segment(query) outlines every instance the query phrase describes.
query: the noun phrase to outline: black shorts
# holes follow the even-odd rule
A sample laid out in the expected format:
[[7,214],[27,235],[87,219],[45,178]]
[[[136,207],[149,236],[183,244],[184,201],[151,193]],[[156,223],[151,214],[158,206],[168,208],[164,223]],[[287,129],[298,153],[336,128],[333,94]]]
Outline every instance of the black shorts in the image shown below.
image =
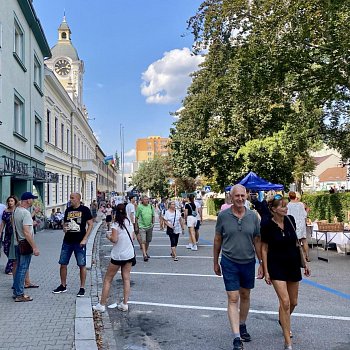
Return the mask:
[[200,219],[199,221],[198,219],[195,227],[195,230],[199,230],[199,229],[201,225]]
[[112,215],[107,215],[106,217],[106,221],[107,223],[112,222]]
[[122,266],[126,265],[128,263],[132,263],[133,258],[132,258],[128,260],[115,260],[111,258],[111,261],[110,261],[113,265]]

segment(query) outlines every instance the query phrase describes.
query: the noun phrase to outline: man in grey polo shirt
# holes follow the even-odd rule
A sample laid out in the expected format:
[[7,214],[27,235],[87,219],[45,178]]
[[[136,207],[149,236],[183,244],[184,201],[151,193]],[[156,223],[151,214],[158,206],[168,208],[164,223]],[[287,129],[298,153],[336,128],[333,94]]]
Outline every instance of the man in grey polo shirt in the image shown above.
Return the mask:
[[[243,349],[243,345],[242,341],[250,341],[251,337],[247,331],[245,323],[248,315],[250,303],[250,290],[254,288],[255,276],[255,256],[256,254],[260,263],[258,273],[258,279],[263,277],[261,261],[260,240],[260,225],[259,220],[255,213],[244,206],[246,198],[246,190],[244,186],[240,185],[236,185],[232,187],[230,194],[232,203],[231,207],[219,213],[216,226],[216,232],[214,242],[214,271],[219,277],[222,273],[228,298],[228,316],[234,337],[233,344],[233,350],[239,350]],[[222,251],[221,263],[218,262],[220,251]]]

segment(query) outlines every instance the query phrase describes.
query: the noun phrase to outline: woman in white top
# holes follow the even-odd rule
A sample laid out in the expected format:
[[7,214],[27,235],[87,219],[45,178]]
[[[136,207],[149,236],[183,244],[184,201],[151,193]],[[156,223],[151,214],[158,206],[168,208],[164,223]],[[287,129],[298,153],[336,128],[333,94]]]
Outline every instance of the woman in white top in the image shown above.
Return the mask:
[[170,201],[168,209],[165,213],[163,218],[165,224],[167,228],[167,234],[169,235],[171,246],[171,255],[174,261],[178,261],[176,253],[176,249],[178,242],[179,234],[184,232],[184,221],[179,210],[176,210],[176,206],[174,201]]
[[115,221],[112,226],[112,234],[105,236],[114,244],[111,253],[111,259],[104,278],[102,294],[100,302],[95,306],[93,306],[93,309],[99,311],[104,312],[106,303],[111,285],[114,277],[120,268],[122,276],[123,284],[124,300],[120,303],[114,303],[108,306],[108,308],[117,308],[122,311],[128,311],[128,302],[130,291],[130,274],[132,265],[135,261],[135,253],[133,243],[133,226],[127,217],[125,206],[124,204],[117,204],[116,211]]
[[306,237],[306,223],[307,215],[304,204],[298,201],[296,193],[293,191],[289,192],[289,197],[290,201],[287,206],[288,210],[287,215],[290,215],[294,217],[296,224],[296,233],[299,240],[302,244],[306,260],[309,262],[309,249]]
[[106,207],[106,222],[108,227],[108,231],[110,231],[111,224],[112,220],[112,215],[113,209],[110,203],[108,203]]

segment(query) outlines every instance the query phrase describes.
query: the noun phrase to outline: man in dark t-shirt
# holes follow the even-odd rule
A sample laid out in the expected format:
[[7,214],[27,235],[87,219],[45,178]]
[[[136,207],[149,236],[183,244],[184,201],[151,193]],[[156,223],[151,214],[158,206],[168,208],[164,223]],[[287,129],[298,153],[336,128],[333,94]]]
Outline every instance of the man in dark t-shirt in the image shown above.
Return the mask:
[[61,284],[52,292],[56,294],[66,292],[67,267],[73,252],[76,258],[77,264],[80,269],[80,289],[77,296],[81,297],[85,295],[86,267],[86,247],[87,241],[93,226],[93,218],[89,208],[81,204],[81,195],[78,193],[71,193],[70,198],[71,205],[66,210],[64,216],[64,229],[65,235],[63,241],[59,262],[60,266],[60,272]]

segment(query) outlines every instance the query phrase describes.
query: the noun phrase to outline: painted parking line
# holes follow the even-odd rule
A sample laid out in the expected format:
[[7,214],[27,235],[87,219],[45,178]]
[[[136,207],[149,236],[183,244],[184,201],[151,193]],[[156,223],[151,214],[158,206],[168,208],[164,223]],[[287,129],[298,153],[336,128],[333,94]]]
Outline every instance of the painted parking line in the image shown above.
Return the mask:
[[[162,307],[172,308],[185,309],[199,310],[214,311],[220,311],[227,312],[227,308],[212,307],[198,306],[190,305],[168,304],[148,302],[134,301],[129,301],[128,304],[139,305],[151,306]],[[309,318],[326,319],[333,320],[346,321],[350,321],[350,317],[330,315],[307,314],[303,313],[293,313],[291,317]],[[250,309],[248,313],[255,314],[278,315],[278,311],[267,311]]]

